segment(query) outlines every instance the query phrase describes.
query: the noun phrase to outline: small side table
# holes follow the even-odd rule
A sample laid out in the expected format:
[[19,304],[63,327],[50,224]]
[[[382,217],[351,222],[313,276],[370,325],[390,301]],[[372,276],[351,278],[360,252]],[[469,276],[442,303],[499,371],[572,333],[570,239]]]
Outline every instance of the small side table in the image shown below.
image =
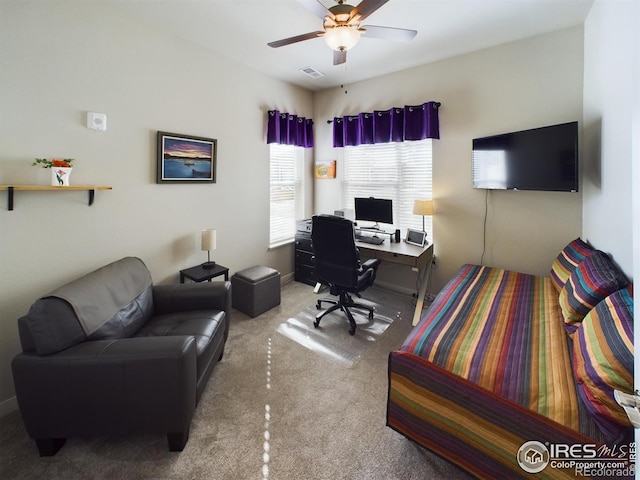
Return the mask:
[[185,278],[189,279],[195,282],[211,281],[212,278],[222,275],[224,275],[225,281],[229,281],[229,269],[217,263],[213,268],[206,269],[201,265],[199,265],[186,269],[180,271],[180,283],[185,283]]

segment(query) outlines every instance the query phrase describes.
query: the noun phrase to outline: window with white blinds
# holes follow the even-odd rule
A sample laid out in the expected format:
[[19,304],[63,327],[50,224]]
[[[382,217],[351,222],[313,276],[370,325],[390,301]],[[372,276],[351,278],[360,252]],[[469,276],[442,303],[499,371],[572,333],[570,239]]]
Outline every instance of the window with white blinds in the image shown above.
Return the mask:
[[295,146],[276,144],[270,144],[270,234],[269,247],[275,247],[293,241],[295,236],[295,220],[303,217],[303,201],[304,197],[303,186],[303,176],[304,148]]
[[[411,228],[422,230],[423,217],[412,213],[414,199],[432,199],[432,139],[425,140],[344,147],[343,158],[343,204],[345,208],[354,209],[354,197],[373,197],[393,200],[393,216],[395,228]],[[432,238],[432,217],[424,216],[425,229],[430,239]]]

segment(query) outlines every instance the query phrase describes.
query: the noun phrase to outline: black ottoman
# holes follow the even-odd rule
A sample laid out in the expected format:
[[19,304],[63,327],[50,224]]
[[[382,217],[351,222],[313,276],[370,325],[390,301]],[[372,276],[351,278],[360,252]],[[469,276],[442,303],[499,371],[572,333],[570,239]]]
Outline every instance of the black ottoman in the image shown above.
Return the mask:
[[252,317],[252,318],[257,316],[280,304],[281,300],[280,287],[280,274],[277,270],[263,266],[254,266],[235,273],[231,278],[232,288],[232,306],[236,309]]

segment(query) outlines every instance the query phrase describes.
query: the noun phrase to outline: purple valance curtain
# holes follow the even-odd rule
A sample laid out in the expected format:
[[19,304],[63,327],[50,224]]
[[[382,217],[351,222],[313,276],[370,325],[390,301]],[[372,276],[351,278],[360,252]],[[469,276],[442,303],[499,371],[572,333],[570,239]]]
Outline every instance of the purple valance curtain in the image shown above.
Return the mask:
[[277,143],[287,145],[293,145],[308,148],[314,147],[313,124],[313,120],[287,113],[282,113],[277,110],[269,110],[267,117],[267,143]]
[[333,147],[353,146],[367,144],[398,142],[420,140],[428,138],[439,138],[439,124],[438,109],[441,103],[432,101],[421,105],[413,106],[396,107],[386,110],[341,117],[335,117],[333,121]]

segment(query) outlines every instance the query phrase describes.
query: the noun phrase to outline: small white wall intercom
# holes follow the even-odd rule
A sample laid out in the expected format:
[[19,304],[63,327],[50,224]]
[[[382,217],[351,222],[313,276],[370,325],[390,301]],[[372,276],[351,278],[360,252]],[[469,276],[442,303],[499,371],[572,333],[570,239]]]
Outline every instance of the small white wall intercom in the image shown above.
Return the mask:
[[102,131],[106,131],[107,127],[107,118],[105,114],[91,112],[87,112],[87,128]]

